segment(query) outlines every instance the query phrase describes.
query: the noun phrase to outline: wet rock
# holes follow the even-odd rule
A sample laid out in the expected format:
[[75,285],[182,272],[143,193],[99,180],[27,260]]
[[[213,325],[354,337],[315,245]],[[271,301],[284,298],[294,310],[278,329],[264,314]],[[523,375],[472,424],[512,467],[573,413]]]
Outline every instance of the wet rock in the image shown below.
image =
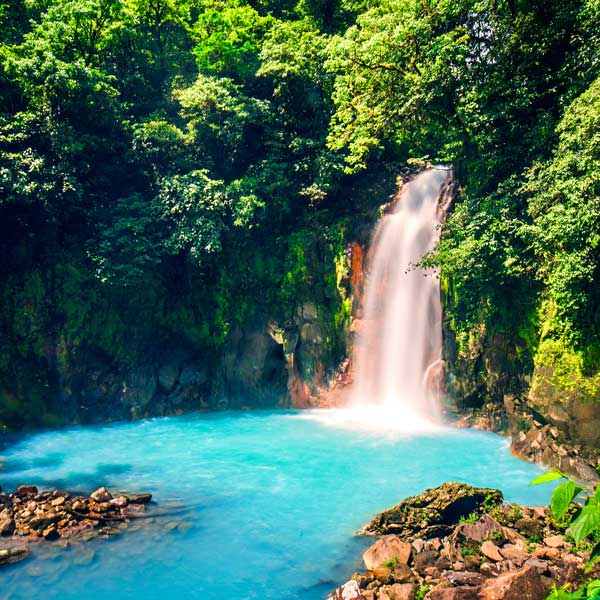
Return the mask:
[[43,531],[43,538],[47,540],[53,540],[58,538],[59,534],[58,529],[56,524],[52,524]]
[[110,499],[110,504],[120,508],[122,508],[128,505],[129,501],[127,497],[122,495],[118,497],[111,500]]
[[17,488],[15,493],[17,496],[22,497],[36,496],[38,494],[38,490],[36,486],[32,485],[22,485]]
[[133,504],[146,504],[151,502],[152,498],[152,494],[150,493],[144,493],[140,494],[133,495],[129,498],[129,502]]
[[43,530],[60,520],[60,516],[53,511],[49,511],[35,516],[29,521],[29,527],[33,530]]
[[505,574],[493,579],[486,580],[481,589],[480,595],[482,600],[544,600],[547,593],[537,570],[533,566],[529,566],[522,569]]
[[111,500],[112,496],[105,487],[101,487],[91,494],[90,495],[91,499],[98,503],[107,502]]
[[55,499],[51,502],[51,506],[54,508],[60,507],[64,505],[66,500],[64,496],[60,496]]
[[0,566],[16,563],[27,558],[32,555],[27,549],[23,548],[10,548],[8,549],[0,550]]
[[380,514],[362,530],[366,533],[383,534],[399,534],[404,540],[413,540],[419,537],[439,537],[450,533],[453,525],[457,524],[461,518],[476,512],[482,512],[484,506],[489,507],[502,503],[502,495],[500,491],[492,489],[476,488],[462,483],[446,483],[439,487],[427,490],[417,496],[408,498],[395,507]]
[[395,562],[408,564],[411,556],[412,548],[410,544],[401,540],[398,536],[392,535],[387,535],[382,537],[363,553],[363,560],[367,569],[373,569],[389,562]]
[[360,589],[356,581],[350,580],[342,586],[337,589],[332,594],[328,596],[328,600],[366,600],[362,594]]
[[15,530],[15,521],[11,516],[6,518],[0,518],[0,536],[7,536],[11,535]]

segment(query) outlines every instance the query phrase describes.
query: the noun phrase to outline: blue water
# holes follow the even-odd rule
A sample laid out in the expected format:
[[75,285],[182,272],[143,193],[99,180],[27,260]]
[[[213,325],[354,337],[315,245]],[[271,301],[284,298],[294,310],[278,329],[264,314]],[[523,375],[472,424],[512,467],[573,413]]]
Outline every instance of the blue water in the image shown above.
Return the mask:
[[1,449],[0,484],[7,490],[22,482],[88,492],[104,484],[111,490],[152,491],[159,507],[168,507],[173,514],[155,519],[119,537],[73,544],[67,549],[41,544],[38,557],[0,571],[0,599],[51,598],[86,600],[138,599],[267,600],[318,600],[357,568],[361,551],[370,541],[352,536],[353,532],[381,510],[410,495],[449,480],[501,488],[508,500],[533,504],[547,502],[548,491],[526,485],[540,470],[511,456],[505,439],[492,434],[463,430],[447,430],[412,437],[332,427],[312,417],[321,413],[255,412],[187,416],[45,432],[14,440]]

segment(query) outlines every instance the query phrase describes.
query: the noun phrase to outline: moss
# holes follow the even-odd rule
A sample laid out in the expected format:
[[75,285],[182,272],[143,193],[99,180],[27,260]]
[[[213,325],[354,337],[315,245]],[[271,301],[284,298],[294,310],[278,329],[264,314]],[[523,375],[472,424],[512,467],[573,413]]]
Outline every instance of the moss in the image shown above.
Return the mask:
[[537,393],[542,386],[549,386],[556,390],[558,394],[562,393],[571,394],[576,393],[579,400],[585,402],[600,401],[600,371],[587,376],[585,372],[586,361],[583,351],[574,349],[565,339],[559,339],[547,338],[540,343],[535,359],[536,375],[532,384],[532,393]]

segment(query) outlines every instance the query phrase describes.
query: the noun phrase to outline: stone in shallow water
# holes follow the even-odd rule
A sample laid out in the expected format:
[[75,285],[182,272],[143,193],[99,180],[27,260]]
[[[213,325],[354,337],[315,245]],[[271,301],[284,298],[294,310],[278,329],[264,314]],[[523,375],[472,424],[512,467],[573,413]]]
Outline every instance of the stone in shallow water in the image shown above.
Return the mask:
[[99,503],[109,502],[112,498],[112,496],[105,487],[101,487],[91,494],[90,498],[96,502]]
[[382,537],[363,553],[363,560],[367,569],[373,569],[391,561],[399,563],[408,564],[411,556],[412,548],[410,544],[401,540],[398,536],[392,535],[387,535]]

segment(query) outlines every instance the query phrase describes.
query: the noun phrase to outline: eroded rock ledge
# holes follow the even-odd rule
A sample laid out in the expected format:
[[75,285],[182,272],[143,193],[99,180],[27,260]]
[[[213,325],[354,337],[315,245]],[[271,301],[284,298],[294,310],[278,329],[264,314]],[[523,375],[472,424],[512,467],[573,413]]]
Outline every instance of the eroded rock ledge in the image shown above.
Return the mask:
[[498,490],[476,488],[460,483],[448,483],[405,500],[395,507],[380,514],[360,531],[381,536],[362,556],[367,571],[355,575],[330,596],[329,600],[543,600],[553,585],[576,584],[584,576],[584,566],[589,558],[589,552],[576,552],[565,538],[564,531],[553,523],[551,516],[544,507],[526,507],[504,503],[502,493]]
[[99,535],[110,536],[120,534],[131,520],[146,516],[147,505],[151,502],[152,496],[149,492],[127,496],[121,495],[114,497],[104,486],[87,496],[56,490],[39,492],[35,485],[20,485],[14,493],[3,493],[0,487],[0,566],[13,563],[31,556],[31,543],[47,541],[66,540],[76,537],[83,540],[88,540]]

